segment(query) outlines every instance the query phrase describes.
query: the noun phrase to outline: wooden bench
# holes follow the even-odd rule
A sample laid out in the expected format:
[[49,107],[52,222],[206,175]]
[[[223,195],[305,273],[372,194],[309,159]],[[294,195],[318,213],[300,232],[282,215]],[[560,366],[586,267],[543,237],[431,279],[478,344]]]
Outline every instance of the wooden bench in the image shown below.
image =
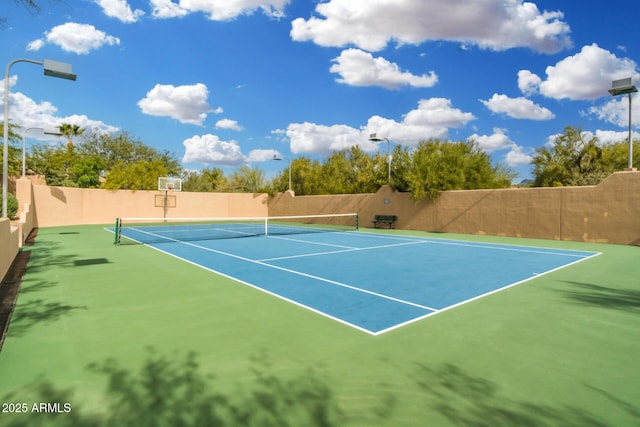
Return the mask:
[[392,228],[392,226],[397,219],[397,215],[375,215],[374,218],[373,223],[375,228],[378,228],[378,225],[387,224],[388,228]]

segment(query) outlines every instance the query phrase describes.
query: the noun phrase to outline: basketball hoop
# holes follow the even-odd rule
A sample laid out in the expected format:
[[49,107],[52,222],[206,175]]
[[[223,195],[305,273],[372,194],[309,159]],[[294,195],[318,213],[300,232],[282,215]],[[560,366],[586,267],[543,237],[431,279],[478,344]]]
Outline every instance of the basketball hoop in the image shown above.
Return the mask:
[[158,190],[166,192],[170,191],[173,192],[181,192],[182,182],[181,178],[167,177],[159,177],[158,180]]

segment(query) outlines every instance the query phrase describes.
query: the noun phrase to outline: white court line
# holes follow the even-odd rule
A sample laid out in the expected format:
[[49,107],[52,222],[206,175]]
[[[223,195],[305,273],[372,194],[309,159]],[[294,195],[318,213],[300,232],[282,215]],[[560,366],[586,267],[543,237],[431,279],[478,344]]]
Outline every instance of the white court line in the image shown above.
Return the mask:
[[[295,255],[279,257],[263,259],[259,260],[259,261],[263,262],[306,257],[318,256],[334,254],[338,253],[342,253],[380,249],[402,246],[427,243],[428,242],[415,241],[411,242],[402,243],[394,244],[382,245],[360,248],[352,248],[340,250],[313,253],[307,254]],[[310,243],[303,240],[300,240],[301,242]]]
[[546,275],[570,266],[592,258],[601,255],[599,251],[598,253],[593,253],[592,255],[552,269],[541,273],[535,273],[530,277],[484,293],[448,306],[443,308],[416,318],[392,326],[386,329],[379,331],[373,335],[379,335],[426,318],[458,307],[485,297],[519,285],[542,276]]
[[267,237],[271,239],[276,239],[290,241],[299,242],[316,245],[322,246],[326,246],[342,248],[349,249],[356,249],[355,247],[335,244],[319,242],[310,241],[302,239],[289,238],[280,236],[276,236],[271,234],[266,236]]
[[[497,243],[464,242],[460,241],[427,237],[410,237],[383,235],[375,233],[355,231],[346,231],[350,233],[374,238],[379,237],[383,239],[415,241],[424,241],[429,243],[445,245],[469,247],[477,248],[509,251],[546,254],[573,257],[584,257],[594,253],[593,251],[585,251],[570,249],[562,249],[554,248],[525,246]],[[580,256],[580,253],[585,254]]]
[[[178,243],[226,256],[267,267],[279,270],[298,275],[349,289],[368,294],[381,298],[435,312],[437,309],[408,301],[371,291],[317,276],[286,268],[251,259],[237,255],[202,246],[192,243],[178,240],[161,236],[156,236]],[[155,236],[155,234],[144,231],[138,230],[139,232]]]
[[[401,240],[407,243],[375,246],[368,248],[352,249],[356,250],[364,250],[394,246],[423,243],[432,243],[475,247],[483,249],[512,250],[522,252],[528,252],[567,256],[581,257],[582,258],[572,262],[541,273],[533,273],[531,277],[519,281],[440,309],[434,308],[413,303],[319,277],[253,260],[232,254],[208,248],[198,245],[170,238],[159,236],[168,240],[254,263],[268,267],[273,268],[362,292],[386,299],[428,310],[430,312],[423,315],[375,332],[331,315],[253,284],[238,279],[184,258],[151,245],[146,245],[154,249],[197,266],[229,278],[296,305],[374,336],[377,336],[460,306],[487,296],[521,284],[528,281],[589,259],[601,255],[601,252],[573,250],[566,250],[576,253],[584,253],[584,255],[550,252],[556,250],[562,251],[562,249],[548,248],[541,248],[549,251],[535,250],[535,247],[501,244],[493,247],[491,243],[483,244],[463,243],[451,240],[415,237],[409,238],[381,235],[375,233],[359,232],[348,232],[362,236],[392,240]],[[157,236],[156,234],[137,229],[142,233]],[[327,252],[327,253],[348,252],[352,250]],[[317,254],[301,255],[302,256],[313,256]],[[306,243],[312,243],[307,241],[301,240]]]

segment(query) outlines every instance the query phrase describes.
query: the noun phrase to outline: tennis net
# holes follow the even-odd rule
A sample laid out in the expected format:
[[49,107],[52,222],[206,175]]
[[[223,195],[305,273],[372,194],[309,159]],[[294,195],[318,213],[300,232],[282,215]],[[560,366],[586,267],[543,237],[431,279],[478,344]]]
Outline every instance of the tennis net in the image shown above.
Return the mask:
[[354,230],[358,229],[358,213],[348,213],[346,214],[285,216],[262,217],[214,218],[117,218],[115,226],[115,244],[147,244],[167,242],[209,240],[256,236],[281,235]]

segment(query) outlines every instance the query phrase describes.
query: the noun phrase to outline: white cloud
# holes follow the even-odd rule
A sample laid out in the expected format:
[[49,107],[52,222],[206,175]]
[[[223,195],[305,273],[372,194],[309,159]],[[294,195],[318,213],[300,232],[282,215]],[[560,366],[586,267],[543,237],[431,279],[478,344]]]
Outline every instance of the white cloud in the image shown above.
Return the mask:
[[262,162],[269,161],[273,160],[275,156],[279,157],[280,155],[277,150],[271,149],[255,149],[250,151],[246,158],[247,162]]
[[528,70],[520,70],[518,73],[518,86],[522,93],[527,96],[530,96],[538,92],[541,81],[540,77],[532,73]]
[[284,16],[284,9],[291,0],[239,0],[227,1],[205,0],[179,0],[178,4],[170,0],[151,0],[153,10],[152,15],[156,18],[169,18],[185,16],[186,14],[200,12],[207,14],[210,20],[219,21],[224,21],[233,19],[241,15],[245,15],[250,14],[257,10],[261,10],[266,15],[275,18],[280,18]]
[[514,98],[510,98],[505,95],[498,94],[494,94],[490,100],[480,100],[488,109],[495,113],[505,114],[510,117],[518,119],[545,120],[553,119],[555,116],[551,111],[534,103],[530,100],[523,97]]
[[479,148],[487,153],[490,153],[512,147],[516,144],[508,138],[503,129],[495,128],[493,134],[489,135],[482,135],[474,134],[467,139],[477,142]]
[[91,119],[85,115],[71,115],[65,117],[59,118],[56,127],[63,123],[69,123],[77,125],[86,130],[86,132],[109,133],[113,133],[118,132],[120,128],[110,125],[106,124],[101,121]]
[[[598,139],[600,145],[604,146],[616,143],[624,142],[628,143],[628,131],[619,131],[601,130],[597,130],[595,135]],[[632,140],[640,140],[640,133],[636,132],[632,130]]]
[[[597,118],[621,127],[628,127],[629,121],[629,102],[627,96],[619,96],[610,100],[603,105],[591,107],[589,113],[596,116]],[[632,124],[640,123],[640,112],[638,108],[632,108]],[[640,95],[636,94],[632,96],[632,105],[636,105],[640,99]]]
[[188,14],[190,12],[171,0],[152,0],[150,1],[152,8],[152,16],[155,18],[171,18],[182,17]]
[[290,148],[293,154],[310,153],[319,154],[327,156],[332,152],[347,149],[353,146],[358,145],[366,151],[375,151],[376,144],[367,141],[362,131],[345,125],[336,125],[330,126],[320,125],[306,122],[304,123],[294,123],[289,125],[286,131],[286,134],[290,141]]
[[70,22],[55,27],[45,34],[44,39],[34,40],[28,44],[27,49],[35,51],[40,49],[47,43],[57,45],[65,51],[80,54],[88,54],[90,51],[98,49],[105,45],[120,45],[119,38],[109,35],[102,31],[96,29],[93,25]]
[[424,74],[419,76],[407,72],[403,72],[397,64],[392,63],[381,57],[374,58],[371,54],[358,49],[348,49],[342,51],[338,57],[333,59],[334,65],[331,66],[330,72],[339,74],[341,76],[336,81],[354,86],[379,86],[391,89],[396,89],[404,86],[419,87],[431,87],[436,84],[438,79],[433,71],[428,75]]
[[445,40],[458,42],[465,46],[471,44],[498,51],[516,47],[527,47],[544,53],[554,53],[571,46],[569,25],[564,22],[562,12],[540,12],[534,3],[517,0],[457,0],[445,2],[440,1],[408,0],[400,2],[392,0],[331,0],[316,5],[317,16],[308,19],[298,18],[292,22],[291,37],[297,41],[311,41],[322,46],[340,47],[351,44],[368,51],[378,51],[384,49],[389,41],[394,40],[401,44],[418,44],[430,40]]
[[221,141],[218,136],[210,134],[200,136],[197,135],[184,141],[185,151],[182,162],[189,163],[193,162],[209,164],[217,164],[231,166],[236,166],[247,162],[242,152],[240,146],[234,141]]
[[210,134],[200,135],[196,135],[184,141],[185,151],[182,161],[185,163],[195,163],[214,164],[226,166],[238,166],[244,164],[255,162],[263,162],[272,160],[279,153],[273,149],[255,149],[250,151],[248,155],[244,155],[240,146],[235,140],[223,141],[216,135]]
[[489,154],[498,151],[509,150],[504,156],[504,163],[508,166],[513,168],[531,163],[532,157],[524,152],[523,147],[518,145],[508,137],[503,129],[495,128],[492,135],[482,135],[474,134],[468,138],[468,140],[477,142],[479,148]]
[[233,130],[238,131],[242,130],[242,128],[238,123],[237,121],[229,119],[220,119],[215,125],[216,128],[223,129]]
[[[77,124],[83,128],[92,131],[105,132],[109,133],[116,132],[120,129],[100,121],[91,119],[84,115],[57,116],[58,108],[50,102],[46,101],[37,102],[20,92],[10,92],[9,97],[9,106],[12,122],[19,126],[24,130],[30,128],[44,128],[49,129],[56,128],[63,123],[70,123]],[[11,88],[17,83],[17,76],[11,76],[9,82]],[[0,89],[0,93],[4,98],[4,84]],[[42,136],[45,139],[51,139],[51,137]]]
[[212,110],[207,101],[208,95],[208,90],[207,86],[201,83],[191,85],[175,86],[158,84],[146,94],[146,97],[138,101],[138,105],[144,113],[149,115],[171,117],[183,123],[189,124],[202,125],[208,114]]
[[601,48],[595,43],[588,46],[584,46],[581,51],[560,61],[554,66],[550,66],[546,68],[547,79],[543,81],[538,77],[539,81],[536,81],[536,75],[524,70],[520,72],[528,79],[528,90],[533,91],[536,84],[540,93],[545,96],[556,99],[591,100],[610,95],[606,92],[610,87],[613,80],[630,77],[640,81],[640,74],[636,71],[637,63],[627,58],[619,58],[607,50]]
[[26,49],[28,50],[26,51],[37,51],[41,49],[45,45],[45,41],[41,39],[36,39],[28,44]]
[[510,167],[517,167],[517,166],[530,164],[533,159],[531,155],[525,153],[522,147],[514,144],[511,148],[511,150],[506,154],[505,159],[505,163]]
[[[475,117],[470,113],[466,113],[452,107],[449,100],[441,98],[432,98],[419,101],[418,107],[404,115],[401,122],[379,116],[373,116],[369,118],[367,124],[358,129],[345,125],[335,125],[329,126],[311,123],[291,123],[286,130],[286,135],[290,141],[290,148],[293,153],[298,154],[303,153],[328,155],[333,151],[347,149],[358,144],[364,151],[372,152],[378,149],[378,144],[387,144],[383,141],[379,143],[368,141],[369,133],[375,133],[382,138],[386,137],[395,144],[400,144],[408,146],[417,146],[420,141],[435,138],[446,139],[449,128],[455,128],[463,126]],[[281,130],[273,133],[281,133]]]
[[126,0],[94,0],[101,7],[106,15],[117,19],[125,23],[130,23],[137,22],[144,13],[142,10],[137,9],[133,11]]
[[445,139],[448,135],[448,128],[458,128],[463,126],[470,121],[476,119],[472,113],[467,113],[452,107],[450,100],[443,98],[421,99],[418,104],[418,108],[410,111],[405,115],[395,131],[392,131],[391,137],[404,145],[416,146],[420,140],[435,138]]

